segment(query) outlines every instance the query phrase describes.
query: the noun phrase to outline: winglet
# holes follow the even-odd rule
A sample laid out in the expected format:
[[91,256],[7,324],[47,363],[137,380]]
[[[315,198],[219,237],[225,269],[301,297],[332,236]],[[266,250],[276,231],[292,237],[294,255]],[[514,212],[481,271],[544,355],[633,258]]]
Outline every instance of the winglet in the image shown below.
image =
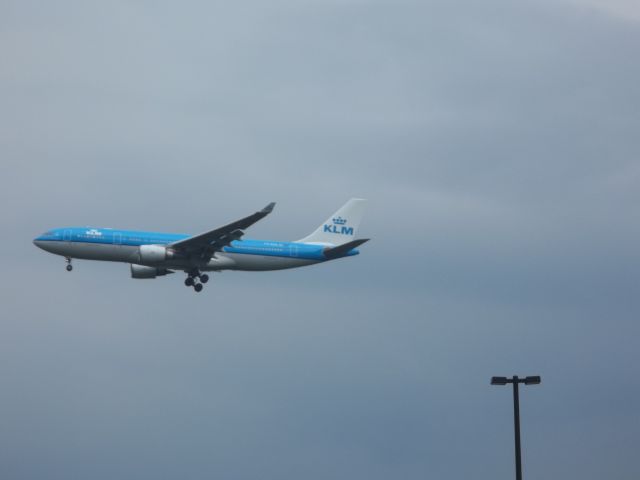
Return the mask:
[[272,212],[274,208],[276,203],[274,202],[272,202],[262,209],[261,213],[268,214]]

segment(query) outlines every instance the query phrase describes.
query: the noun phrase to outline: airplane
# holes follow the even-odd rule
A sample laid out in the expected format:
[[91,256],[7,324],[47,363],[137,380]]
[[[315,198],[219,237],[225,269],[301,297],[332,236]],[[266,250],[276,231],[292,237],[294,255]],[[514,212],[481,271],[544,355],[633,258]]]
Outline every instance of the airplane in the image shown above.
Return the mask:
[[364,212],[366,199],[352,198],[308,236],[293,242],[242,239],[246,229],[272,212],[276,203],[271,203],[258,212],[218,228],[196,235],[123,230],[107,228],[79,227],[55,228],[44,233],[32,241],[36,246],[48,252],[65,257],[67,271],[73,271],[72,259],[98,260],[130,263],[131,277],[135,279],[151,279],[180,271],[186,272],[185,285],[200,293],[210,277],[205,272],[217,272],[226,270],[262,271],[286,269],[316,264],[359,254],[357,248],[370,239],[354,239]]

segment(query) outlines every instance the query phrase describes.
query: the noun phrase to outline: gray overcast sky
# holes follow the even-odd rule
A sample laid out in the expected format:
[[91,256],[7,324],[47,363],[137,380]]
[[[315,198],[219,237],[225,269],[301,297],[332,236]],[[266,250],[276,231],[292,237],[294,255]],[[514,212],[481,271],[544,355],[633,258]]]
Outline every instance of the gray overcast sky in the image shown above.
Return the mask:
[[[0,291],[0,476],[4,479],[336,479],[509,478],[513,475],[511,391],[487,385],[492,375],[541,374],[544,385],[525,388],[522,398],[525,477],[530,478],[637,479],[640,426],[640,277],[638,208],[640,200],[640,9],[636,1],[323,1],[166,2],[4,1],[0,7],[0,212],[5,241]],[[73,274],[65,273],[63,260],[35,249],[30,240],[48,228],[75,224],[196,233],[278,202],[275,212],[250,230],[248,237],[289,240],[303,237],[352,195],[371,200],[361,234],[373,238],[359,257],[289,272],[215,274],[201,295],[183,287],[181,274],[152,281],[132,281],[126,265],[77,261]]]

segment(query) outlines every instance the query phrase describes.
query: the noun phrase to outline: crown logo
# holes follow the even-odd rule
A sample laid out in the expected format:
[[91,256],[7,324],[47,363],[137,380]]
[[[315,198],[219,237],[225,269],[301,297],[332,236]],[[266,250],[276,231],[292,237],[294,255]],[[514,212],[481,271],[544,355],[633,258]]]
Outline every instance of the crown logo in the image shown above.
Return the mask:
[[347,222],[347,220],[342,218],[342,217],[339,216],[332,219],[332,220],[335,225],[345,225]]

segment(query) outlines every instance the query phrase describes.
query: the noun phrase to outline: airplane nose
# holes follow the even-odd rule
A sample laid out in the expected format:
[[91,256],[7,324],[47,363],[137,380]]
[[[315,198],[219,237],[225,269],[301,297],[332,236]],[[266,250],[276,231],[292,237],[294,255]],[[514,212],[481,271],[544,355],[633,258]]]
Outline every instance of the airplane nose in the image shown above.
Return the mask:
[[37,239],[37,238],[33,240],[33,244],[39,248],[42,248],[42,241]]

